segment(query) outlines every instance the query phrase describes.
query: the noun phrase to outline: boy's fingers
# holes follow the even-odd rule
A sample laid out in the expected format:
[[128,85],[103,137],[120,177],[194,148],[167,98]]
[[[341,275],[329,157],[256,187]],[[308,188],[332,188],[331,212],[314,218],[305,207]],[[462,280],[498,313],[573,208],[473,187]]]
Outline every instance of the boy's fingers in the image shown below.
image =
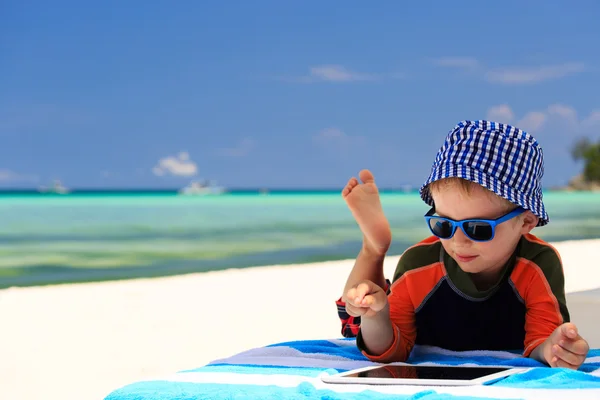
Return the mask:
[[357,317],[364,315],[368,310],[369,309],[358,307],[356,307],[348,303],[346,303],[346,311],[350,316]]
[[370,284],[366,282],[361,282],[356,288],[356,297],[362,300],[366,295],[370,293],[372,289]]
[[349,289],[346,295],[346,297],[345,301],[356,306],[360,305],[360,303],[365,295],[360,295],[360,293],[358,289],[358,287],[354,287],[350,289]]
[[372,293],[375,289],[375,285],[368,281],[365,281],[356,286],[351,298],[353,302],[356,306],[364,306],[363,300],[367,295]]
[[374,295],[368,294],[370,295],[365,296],[362,302],[361,301],[361,306],[371,308],[373,308],[373,306],[377,306],[380,300]]
[[581,339],[573,341],[569,340],[559,340],[559,346],[569,352],[582,356],[586,356],[589,350],[589,345],[584,339],[580,338]]
[[564,362],[574,366],[580,365],[583,360],[582,356],[571,352],[558,345],[554,345],[552,348],[553,355]]
[[555,367],[562,368],[567,368],[577,370],[578,368],[578,366],[570,364],[562,359],[558,358],[556,362],[556,363]]
[[[364,281],[354,287],[349,289],[344,297],[344,301],[356,307],[368,307],[373,303],[366,303],[365,300],[367,296],[373,295],[378,296],[382,291],[377,285],[369,281]],[[377,296],[377,301],[379,298]]]
[[561,325],[561,333],[566,337],[570,339],[576,339],[578,335],[578,331],[576,326],[572,323],[565,323]]
[[344,301],[347,303],[355,304],[354,303],[354,302],[356,298],[356,289],[354,288],[352,288],[347,291]]
[[376,312],[380,311],[384,308],[387,303],[387,296],[382,292],[375,292],[377,293],[367,296],[369,300],[369,305],[370,309]]

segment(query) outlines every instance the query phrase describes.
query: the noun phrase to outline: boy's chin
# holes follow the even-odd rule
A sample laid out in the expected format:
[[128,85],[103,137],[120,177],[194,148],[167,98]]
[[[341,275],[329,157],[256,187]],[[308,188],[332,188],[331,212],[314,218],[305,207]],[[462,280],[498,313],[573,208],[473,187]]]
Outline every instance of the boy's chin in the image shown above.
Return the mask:
[[481,272],[481,268],[476,265],[476,263],[471,262],[467,262],[465,263],[458,260],[456,260],[457,263],[460,268],[463,272],[475,274]]
[[456,261],[462,271],[485,280],[492,279],[497,279],[499,271],[493,271],[488,267],[484,267],[475,263],[463,263]]

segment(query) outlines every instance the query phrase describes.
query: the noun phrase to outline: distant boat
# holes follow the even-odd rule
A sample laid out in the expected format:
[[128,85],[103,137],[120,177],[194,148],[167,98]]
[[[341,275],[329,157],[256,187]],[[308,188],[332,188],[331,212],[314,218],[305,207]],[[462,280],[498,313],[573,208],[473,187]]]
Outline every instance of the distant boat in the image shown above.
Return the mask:
[[52,186],[48,188],[43,186],[39,187],[38,190],[41,193],[65,194],[69,193],[69,189],[66,188],[59,180],[55,180]]
[[217,186],[212,182],[205,182],[193,181],[186,186],[178,191],[179,194],[184,195],[218,195],[224,193],[225,191],[224,187]]

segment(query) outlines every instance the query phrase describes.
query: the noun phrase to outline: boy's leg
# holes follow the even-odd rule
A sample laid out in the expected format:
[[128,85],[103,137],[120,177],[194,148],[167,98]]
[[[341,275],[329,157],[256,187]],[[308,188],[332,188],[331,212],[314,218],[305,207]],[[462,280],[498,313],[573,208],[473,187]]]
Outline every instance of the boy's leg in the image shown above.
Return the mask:
[[352,270],[348,277],[341,297],[336,301],[339,316],[342,322],[342,335],[347,336],[356,336],[360,323],[360,317],[353,317],[348,314],[345,308],[346,296],[349,290],[365,280],[371,281],[387,291],[390,283],[384,277],[383,264],[386,253],[391,243],[391,230],[382,208],[378,190],[371,172],[367,170],[362,170],[358,176],[363,183],[352,177],[341,193],[363,234],[363,245]]

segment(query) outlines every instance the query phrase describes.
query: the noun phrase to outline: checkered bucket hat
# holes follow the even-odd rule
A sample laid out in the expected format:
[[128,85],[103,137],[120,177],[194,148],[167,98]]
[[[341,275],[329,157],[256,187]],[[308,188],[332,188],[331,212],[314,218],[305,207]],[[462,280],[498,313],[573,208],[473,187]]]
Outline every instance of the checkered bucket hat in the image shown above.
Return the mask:
[[549,221],[542,199],[541,179],[544,171],[542,150],[535,138],[524,131],[506,124],[481,120],[479,121],[461,121],[448,134],[443,145],[438,152],[432,167],[430,176],[420,189],[421,198],[429,205],[433,207],[433,201],[428,187],[431,182],[450,177],[457,177],[478,183],[496,194],[530,211],[539,218],[538,226],[546,225]]

